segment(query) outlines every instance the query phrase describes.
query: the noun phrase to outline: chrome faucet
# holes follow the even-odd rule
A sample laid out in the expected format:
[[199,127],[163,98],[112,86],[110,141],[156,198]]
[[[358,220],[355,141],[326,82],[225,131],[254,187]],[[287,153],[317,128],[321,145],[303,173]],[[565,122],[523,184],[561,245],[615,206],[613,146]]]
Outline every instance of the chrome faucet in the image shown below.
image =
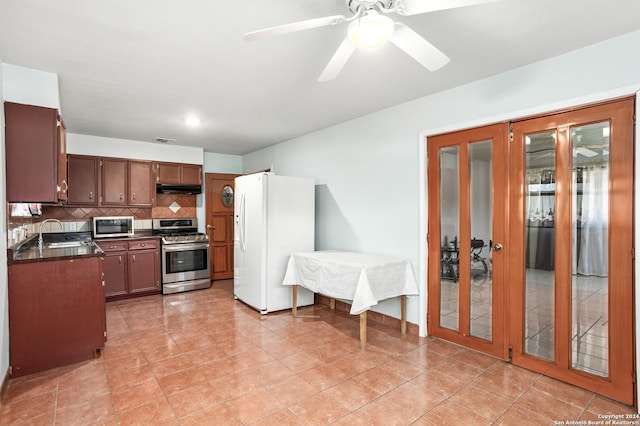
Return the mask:
[[48,222],[56,222],[60,225],[60,229],[63,230],[64,228],[62,223],[57,219],[46,219],[40,223],[39,232],[38,247],[41,251],[43,247],[43,225]]

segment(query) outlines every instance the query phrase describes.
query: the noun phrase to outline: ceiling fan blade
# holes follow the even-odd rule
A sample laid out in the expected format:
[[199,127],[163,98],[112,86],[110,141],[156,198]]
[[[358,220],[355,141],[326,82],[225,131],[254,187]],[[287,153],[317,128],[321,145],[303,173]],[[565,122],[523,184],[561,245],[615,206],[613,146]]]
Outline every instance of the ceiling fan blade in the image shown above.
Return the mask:
[[421,0],[394,0],[394,6],[396,13],[406,16],[414,15],[441,10],[451,9],[455,8],[495,2],[503,0]]
[[450,60],[447,56],[426,40],[417,33],[405,25],[400,23],[396,23],[395,31],[390,41],[430,71],[434,71],[446,65]]
[[335,79],[355,50],[356,46],[347,36],[343,41],[318,79],[319,82],[329,81]]
[[337,15],[335,16],[331,16],[312,19],[283,25],[269,28],[246,33],[243,35],[244,41],[250,41],[268,37],[274,36],[311,29],[325,26],[336,25],[345,22],[345,16],[341,15]]

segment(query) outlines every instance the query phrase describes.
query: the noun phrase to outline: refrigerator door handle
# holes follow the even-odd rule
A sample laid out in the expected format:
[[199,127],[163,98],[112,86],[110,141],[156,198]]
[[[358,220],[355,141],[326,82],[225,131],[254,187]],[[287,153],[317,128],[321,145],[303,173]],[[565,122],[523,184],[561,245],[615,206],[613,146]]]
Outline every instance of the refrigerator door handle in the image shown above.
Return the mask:
[[241,249],[244,253],[246,249],[246,198],[244,192],[241,197],[240,212],[240,220],[241,224],[240,229],[240,237]]

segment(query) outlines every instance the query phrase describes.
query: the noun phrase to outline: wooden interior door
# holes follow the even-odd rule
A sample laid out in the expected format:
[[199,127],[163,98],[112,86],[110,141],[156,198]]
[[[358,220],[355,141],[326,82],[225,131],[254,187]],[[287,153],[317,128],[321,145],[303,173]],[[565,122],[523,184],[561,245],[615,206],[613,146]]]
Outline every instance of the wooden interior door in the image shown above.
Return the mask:
[[231,174],[222,174],[206,173],[205,178],[206,204],[206,231],[209,237],[210,245],[210,280],[233,279],[233,255],[234,251],[233,242],[234,223],[233,218],[233,205],[235,192],[234,179],[239,175]]
[[508,352],[506,341],[505,320],[506,304],[505,271],[508,249],[506,238],[507,222],[507,144],[508,124],[502,123],[428,138],[428,188],[429,192],[428,271],[428,330],[429,334],[505,359]]
[[510,281],[510,337],[513,363],[590,390],[628,404],[634,403],[633,266],[633,127],[634,99],[628,99],[514,123],[509,164],[511,168],[510,235],[511,245],[509,271]]

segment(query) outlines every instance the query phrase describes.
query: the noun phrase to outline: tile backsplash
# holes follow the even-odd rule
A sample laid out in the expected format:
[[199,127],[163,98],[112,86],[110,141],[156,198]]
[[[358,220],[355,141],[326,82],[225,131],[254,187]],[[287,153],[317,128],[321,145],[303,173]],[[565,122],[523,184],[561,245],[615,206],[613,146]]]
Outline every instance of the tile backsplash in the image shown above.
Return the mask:
[[[197,216],[197,200],[195,195],[179,194],[157,194],[156,205],[150,208],[126,207],[74,207],[42,206],[42,215],[38,217],[13,217],[8,213],[8,245],[12,246],[39,232],[41,222],[47,219],[56,219],[63,223],[63,230],[56,222],[46,222],[43,227],[43,232],[88,232],[92,230],[91,219],[96,216],[133,216],[135,220],[135,229],[152,229],[152,218],[180,218]],[[11,212],[11,204],[6,211]]]

